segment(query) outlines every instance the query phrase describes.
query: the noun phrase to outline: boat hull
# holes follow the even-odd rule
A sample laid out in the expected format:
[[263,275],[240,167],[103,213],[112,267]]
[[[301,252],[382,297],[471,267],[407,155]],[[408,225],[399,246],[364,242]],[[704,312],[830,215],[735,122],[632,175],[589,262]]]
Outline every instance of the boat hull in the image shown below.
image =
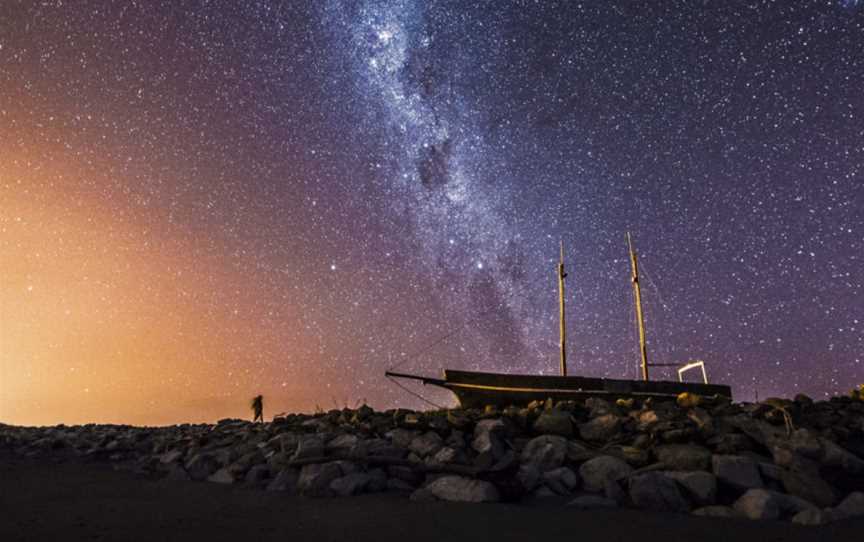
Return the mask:
[[687,392],[703,396],[720,396],[732,399],[731,387],[725,385],[660,381],[625,380],[569,376],[524,375],[445,370],[443,380],[428,382],[447,388],[455,394],[463,408],[476,408],[488,405],[506,406],[513,405],[524,405],[536,400],[583,400],[589,397],[630,398],[674,399],[681,393]]

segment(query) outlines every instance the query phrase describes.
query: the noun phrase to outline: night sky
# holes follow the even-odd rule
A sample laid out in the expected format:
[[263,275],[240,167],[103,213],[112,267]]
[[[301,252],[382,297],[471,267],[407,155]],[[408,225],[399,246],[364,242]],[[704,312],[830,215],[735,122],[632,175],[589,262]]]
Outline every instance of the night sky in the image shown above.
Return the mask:
[[[559,240],[567,249],[570,373],[633,379],[639,365],[625,233],[632,232],[640,257],[650,356],[658,364],[705,360],[711,381],[730,383],[737,398],[846,393],[864,377],[864,1],[357,1],[45,2],[8,0],[0,3],[0,421],[21,424],[104,422],[160,424],[248,415],[248,399],[263,392],[266,414],[368,403],[377,408],[429,406],[383,377],[386,368],[437,376],[442,368],[552,374],[558,370],[557,264]],[[455,404],[448,392],[407,385],[438,405]],[[655,369],[654,375],[674,380],[674,371]]]

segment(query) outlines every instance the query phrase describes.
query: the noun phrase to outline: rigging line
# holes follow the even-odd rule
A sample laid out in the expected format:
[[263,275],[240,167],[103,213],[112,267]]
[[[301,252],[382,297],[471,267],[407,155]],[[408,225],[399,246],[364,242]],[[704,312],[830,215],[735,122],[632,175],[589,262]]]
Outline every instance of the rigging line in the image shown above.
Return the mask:
[[659,288],[654,282],[651,277],[647,272],[643,262],[639,262],[640,271],[642,275],[644,275],[652,289],[656,292],[661,305],[666,312],[670,309],[664,300],[661,292]]
[[[662,313],[659,310],[654,316],[655,321],[653,327],[654,332],[652,336],[656,338],[652,343],[655,351],[660,350],[661,342],[656,340],[659,335],[658,332],[661,328],[667,328],[670,310],[668,305],[667,305],[659,288],[644,268],[644,261],[640,266],[649,286],[656,294],[659,302],[663,309]],[[670,350],[666,350],[667,356]]]
[[385,377],[404,391],[428,404],[440,409],[443,409],[444,407],[435,403],[432,401],[427,399],[418,393],[411,390],[395,379],[391,377],[387,376]]
[[[400,368],[409,362],[417,359],[427,352],[427,351],[453,336],[465,330],[465,326],[462,325],[440,337],[434,339],[410,354],[406,355],[406,359],[396,365],[389,368],[388,370],[392,370]],[[496,310],[501,310],[501,305],[496,305],[485,310],[474,316],[472,320],[477,319]]]

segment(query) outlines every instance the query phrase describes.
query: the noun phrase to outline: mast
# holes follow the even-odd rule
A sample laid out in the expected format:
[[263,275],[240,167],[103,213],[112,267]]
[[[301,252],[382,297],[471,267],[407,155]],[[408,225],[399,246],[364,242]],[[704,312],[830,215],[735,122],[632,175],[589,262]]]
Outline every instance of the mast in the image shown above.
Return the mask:
[[562,239],[560,247],[560,256],[557,270],[558,272],[559,298],[559,311],[560,333],[560,366],[561,376],[567,376],[566,349],[566,336],[565,313],[565,300],[564,291],[565,279],[567,275],[564,269],[564,248]]
[[631,278],[633,287],[639,334],[639,341],[641,360],[642,377],[644,381],[649,381],[648,368],[647,349],[641,295],[641,290],[639,282],[638,266],[637,255],[633,247],[630,234],[628,231],[627,238],[631,264]]

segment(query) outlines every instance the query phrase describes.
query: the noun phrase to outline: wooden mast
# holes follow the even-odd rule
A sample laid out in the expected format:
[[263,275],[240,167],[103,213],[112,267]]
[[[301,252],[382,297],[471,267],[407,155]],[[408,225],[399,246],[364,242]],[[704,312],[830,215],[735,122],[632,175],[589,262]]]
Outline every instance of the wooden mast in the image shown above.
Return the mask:
[[558,266],[559,302],[560,343],[560,366],[561,376],[567,376],[566,347],[565,303],[565,296],[564,291],[565,279],[567,275],[564,269],[564,248],[562,239],[560,247],[560,256]]
[[633,287],[639,334],[639,342],[641,359],[642,377],[644,381],[649,381],[647,351],[646,340],[641,295],[641,290],[639,282],[638,266],[637,255],[633,247],[630,234],[628,231],[627,238],[631,264],[631,278]]

